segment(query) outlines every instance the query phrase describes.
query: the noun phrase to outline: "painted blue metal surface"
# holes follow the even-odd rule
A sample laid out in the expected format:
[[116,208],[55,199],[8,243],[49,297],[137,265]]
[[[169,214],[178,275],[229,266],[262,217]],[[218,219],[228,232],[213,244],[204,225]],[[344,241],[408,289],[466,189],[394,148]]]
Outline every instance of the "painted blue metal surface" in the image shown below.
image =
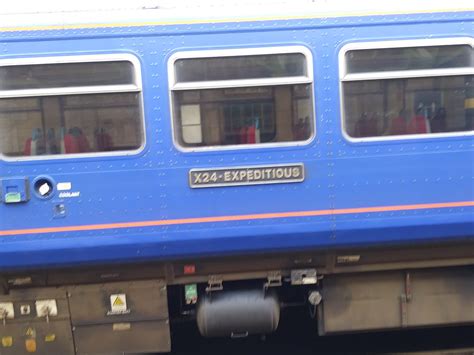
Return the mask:
[[[352,42],[434,38],[470,37],[474,35],[473,13],[427,14],[233,23],[5,32],[0,32],[0,58],[131,52],[141,60],[147,144],[142,152],[135,156],[99,157],[14,162],[0,161],[0,177],[27,176],[31,182],[39,175],[49,176],[57,182],[68,181],[80,197],[59,199],[58,194],[47,200],[33,196],[26,204],[0,205],[0,239],[0,269],[122,261],[155,260],[169,258],[358,245],[371,245],[474,238],[474,206],[332,214],[192,223],[130,227],[125,226],[52,232],[8,233],[19,230],[136,222],[306,211],[324,211],[387,206],[414,205],[474,201],[474,142],[472,136],[358,143],[346,141],[341,132],[338,54],[342,46]],[[167,60],[176,51],[271,46],[304,45],[312,51],[314,60],[314,103],[316,110],[316,138],[307,146],[206,152],[181,152],[173,145],[167,78]],[[304,183],[214,188],[193,190],[188,185],[188,169],[277,164],[282,163],[304,163],[307,174]],[[67,211],[63,218],[55,218],[55,207],[62,203]]]

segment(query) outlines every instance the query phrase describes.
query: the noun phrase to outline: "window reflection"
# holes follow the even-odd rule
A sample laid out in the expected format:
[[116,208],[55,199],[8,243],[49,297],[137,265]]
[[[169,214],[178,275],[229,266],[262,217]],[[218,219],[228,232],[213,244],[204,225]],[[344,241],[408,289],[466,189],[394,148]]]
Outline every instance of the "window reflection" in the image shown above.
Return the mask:
[[468,74],[463,76],[453,76],[407,79],[373,80],[349,82],[343,83],[345,110],[345,128],[348,135],[355,138],[385,136],[456,132],[472,130],[473,125],[472,102],[474,97],[473,90],[473,76]]
[[288,85],[198,90],[179,91],[174,93],[177,122],[177,136],[181,145],[188,147],[254,144],[278,142],[303,141],[309,139],[312,133],[312,118],[311,85],[304,84],[300,85]]
[[0,145],[2,154],[10,157],[70,154],[135,150],[141,146],[142,139],[141,118],[139,100],[139,93],[120,93],[118,94],[101,94],[58,96],[6,99],[0,99]]

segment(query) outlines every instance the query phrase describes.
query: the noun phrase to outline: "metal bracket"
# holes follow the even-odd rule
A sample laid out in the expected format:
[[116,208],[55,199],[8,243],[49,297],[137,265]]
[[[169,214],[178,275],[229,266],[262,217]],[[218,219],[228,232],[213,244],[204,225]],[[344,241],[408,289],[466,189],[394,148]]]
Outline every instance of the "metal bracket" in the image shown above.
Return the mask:
[[278,272],[273,272],[275,273],[270,273],[267,278],[267,282],[265,283],[264,284],[264,288],[265,290],[271,287],[277,287],[282,286],[282,277],[280,273]]
[[406,298],[407,302],[410,302],[412,298],[411,287],[411,281],[410,274],[408,271],[405,275],[405,290]]
[[5,309],[0,309],[0,319],[2,319],[3,326],[6,326],[6,322],[7,312]]
[[409,304],[412,298],[411,287],[410,273],[408,272],[406,273],[405,274],[405,293],[404,293],[400,295],[401,313],[401,319],[402,327],[407,327],[408,325],[408,302]]
[[291,285],[313,285],[317,283],[318,281],[317,273],[316,269],[299,269],[297,270],[292,270],[291,273]]
[[405,294],[401,294],[400,298],[400,302],[401,320],[401,326],[403,327],[407,327],[408,325],[408,319],[407,298]]
[[208,285],[205,290],[207,292],[212,292],[219,291],[223,290],[223,282],[222,278],[216,276],[212,276],[209,278]]

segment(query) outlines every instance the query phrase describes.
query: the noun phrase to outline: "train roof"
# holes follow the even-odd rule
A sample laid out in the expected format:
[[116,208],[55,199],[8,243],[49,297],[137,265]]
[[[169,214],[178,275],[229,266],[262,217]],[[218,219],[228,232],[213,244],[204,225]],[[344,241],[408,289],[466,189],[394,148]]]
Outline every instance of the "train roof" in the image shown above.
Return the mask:
[[248,1],[201,0],[197,2],[189,0],[140,0],[136,1],[122,0],[86,0],[78,2],[60,2],[56,0],[46,0],[41,2],[33,1],[13,2],[9,4],[2,4],[0,11],[0,31],[22,30],[33,29],[92,27],[99,25],[118,26],[131,26],[139,24],[183,24],[228,22],[314,18],[323,18],[403,14],[474,11],[473,1],[468,0],[436,0],[428,2],[426,0],[398,1],[387,2],[376,0],[368,0],[355,2],[351,0],[268,0]]

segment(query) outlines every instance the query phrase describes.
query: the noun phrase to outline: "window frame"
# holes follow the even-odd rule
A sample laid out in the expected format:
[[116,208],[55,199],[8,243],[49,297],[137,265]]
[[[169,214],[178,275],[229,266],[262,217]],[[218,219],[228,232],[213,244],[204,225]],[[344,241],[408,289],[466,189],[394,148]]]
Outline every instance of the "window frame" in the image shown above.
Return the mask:
[[[300,45],[293,46],[267,47],[250,47],[226,49],[213,49],[182,51],[172,54],[168,60],[167,70],[168,74],[169,96],[172,137],[173,144],[180,152],[205,152],[256,149],[290,147],[309,145],[316,138],[316,117],[314,85],[313,56],[311,50],[307,47]],[[310,99],[312,104],[311,134],[309,138],[303,141],[278,142],[272,143],[244,144],[221,145],[194,147],[186,147],[181,145],[176,134],[175,110],[173,96],[174,91],[237,88],[285,85],[297,85],[299,84],[306,84],[311,85],[311,95]],[[191,59],[225,57],[236,57],[262,55],[283,54],[292,54],[292,53],[305,55],[307,75],[303,76],[296,76],[272,78],[242,79],[210,81],[197,81],[193,82],[177,83],[175,72],[175,62],[182,59]]]
[[133,67],[133,84],[106,85],[63,87],[40,89],[0,90],[0,99],[13,99],[17,98],[57,96],[83,95],[121,93],[137,93],[139,96],[138,101],[141,129],[141,143],[139,147],[133,150],[105,152],[95,152],[64,154],[54,154],[34,156],[28,156],[10,157],[5,155],[0,150],[0,160],[8,162],[35,161],[83,158],[91,158],[115,156],[129,156],[136,155],[142,152],[146,145],[146,127],[144,114],[143,85],[140,60],[134,55],[130,53],[114,53],[110,54],[102,54],[68,55],[37,57],[19,58],[0,59],[0,67],[8,66],[55,64],[93,63],[100,62],[107,62],[126,61],[131,63]]
[[474,49],[474,38],[470,37],[457,37],[455,38],[425,39],[360,42],[350,43],[345,45],[340,49],[338,57],[339,73],[339,86],[341,121],[341,133],[345,140],[353,143],[391,141],[453,137],[466,137],[474,135],[474,130],[469,131],[398,135],[370,137],[352,137],[347,133],[345,115],[345,99],[344,95],[343,84],[347,82],[374,80],[406,79],[432,77],[442,77],[466,75],[474,75],[474,68],[465,67],[461,68],[418,69],[412,70],[382,71],[348,74],[347,72],[346,53],[353,50],[387,49],[392,48],[426,47],[431,46],[442,46],[469,45]]

